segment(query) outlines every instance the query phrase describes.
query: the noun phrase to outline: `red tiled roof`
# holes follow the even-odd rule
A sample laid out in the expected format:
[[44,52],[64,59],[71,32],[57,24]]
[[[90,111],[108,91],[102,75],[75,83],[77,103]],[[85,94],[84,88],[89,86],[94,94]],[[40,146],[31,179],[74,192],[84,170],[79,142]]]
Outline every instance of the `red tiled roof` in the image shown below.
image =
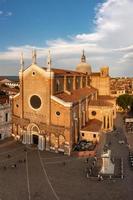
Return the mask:
[[111,106],[112,108],[113,104],[112,103],[99,99],[95,100],[91,100],[89,105],[92,106]]
[[6,87],[2,86],[1,89],[3,91],[9,92],[13,92],[18,93],[19,91],[19,89],[15,88]]
[[76,102],[83,98],[86,98],[84,97],[88,96],[93,93],[97,91],[95,88],[91,87],[86,87],[84,88],[80,88],[76,90],[74,90],[69,94],[65,92],[63,92],[59,94],[55,95],[57,97],[61,99],[66,102]]
[[[53,68],[51,69],[55,74],[60,75],[64,75],[68,76],[75,75],[80,76],[81,75],[85,75],[85,73],[75,71],[71,70],[68,70],[62,69]],[[46,70],[46,68],[44,67],[42,68]]]
[[100,76],[100,72],[93,72],[92,71],[91,76]]
[[100,131],[102,124],[102,122],[100,120],[96,119],[91,119],[93,120],[89,120],[89,121],[86,125],[81,131],[89,131],[96,132]]
[[114,97],[107,95],[100,95],[99,94],[98,99],[103,100],[112,100],[117,98],[115,97]]

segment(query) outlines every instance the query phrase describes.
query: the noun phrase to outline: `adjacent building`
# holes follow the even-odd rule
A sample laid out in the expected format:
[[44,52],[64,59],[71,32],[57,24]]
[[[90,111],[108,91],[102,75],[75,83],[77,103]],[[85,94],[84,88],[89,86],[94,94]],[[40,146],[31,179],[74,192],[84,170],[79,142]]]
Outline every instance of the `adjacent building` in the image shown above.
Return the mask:
[[0,96],[0,140],[2,140],[6,138],[11,136],[12,131],[10,130],[12,130],[11,119],[11,105],[9,101],[9,97],[4,95]]

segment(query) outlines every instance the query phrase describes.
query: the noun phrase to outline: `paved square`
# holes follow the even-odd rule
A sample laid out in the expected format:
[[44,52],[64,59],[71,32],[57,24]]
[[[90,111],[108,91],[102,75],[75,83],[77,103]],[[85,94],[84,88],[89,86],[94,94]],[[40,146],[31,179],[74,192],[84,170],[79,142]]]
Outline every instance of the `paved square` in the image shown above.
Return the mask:
[[122,179],[112,180],[104,180],[99,182],[98,180],[91,180],[86,178],[85,170],[89,163],[86,163],[84,159],[75,158],[49,152],[42,152],[32,148],[28,147],[26,151],[24,145],[13,142],[8,143],[0,147],[0,199],[3,200],[75,200],[89,200],[87,199],[96,200],[127,200],[133,200],[133,171],[130,169],[128,161],[128,147],[124,144],[119,144],[118,142],[120,138],[124,137],[121,127],[118,127],[119,131],[122,135],[117,135],[113,133],[108,134],[107,138],[107,142],[111,142],[112,155],[116,157],[123,157],[124,163],[124,172],[125,176],[123,180]]

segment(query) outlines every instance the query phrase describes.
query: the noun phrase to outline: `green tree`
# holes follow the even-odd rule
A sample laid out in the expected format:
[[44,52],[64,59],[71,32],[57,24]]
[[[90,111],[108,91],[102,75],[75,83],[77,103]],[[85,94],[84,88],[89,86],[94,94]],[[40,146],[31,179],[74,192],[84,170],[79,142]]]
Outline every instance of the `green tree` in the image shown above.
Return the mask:
[[122,95],[121,95],[117,98],[116,103],[125,110],[129,109],[129,107],[130,109],[133,103],[133,97],[128,94],[124,94]]

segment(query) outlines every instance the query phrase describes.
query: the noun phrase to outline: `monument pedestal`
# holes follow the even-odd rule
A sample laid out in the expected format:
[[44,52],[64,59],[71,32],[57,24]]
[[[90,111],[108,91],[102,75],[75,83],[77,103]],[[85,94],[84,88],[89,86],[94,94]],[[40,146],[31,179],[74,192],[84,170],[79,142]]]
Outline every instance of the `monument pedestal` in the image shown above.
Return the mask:
[[108,174],[113,175],[114,173],[114,165],[111,160],[111,150],[106,151],[108,152],[102,154],[102,168],[100,172],[102,174]]

